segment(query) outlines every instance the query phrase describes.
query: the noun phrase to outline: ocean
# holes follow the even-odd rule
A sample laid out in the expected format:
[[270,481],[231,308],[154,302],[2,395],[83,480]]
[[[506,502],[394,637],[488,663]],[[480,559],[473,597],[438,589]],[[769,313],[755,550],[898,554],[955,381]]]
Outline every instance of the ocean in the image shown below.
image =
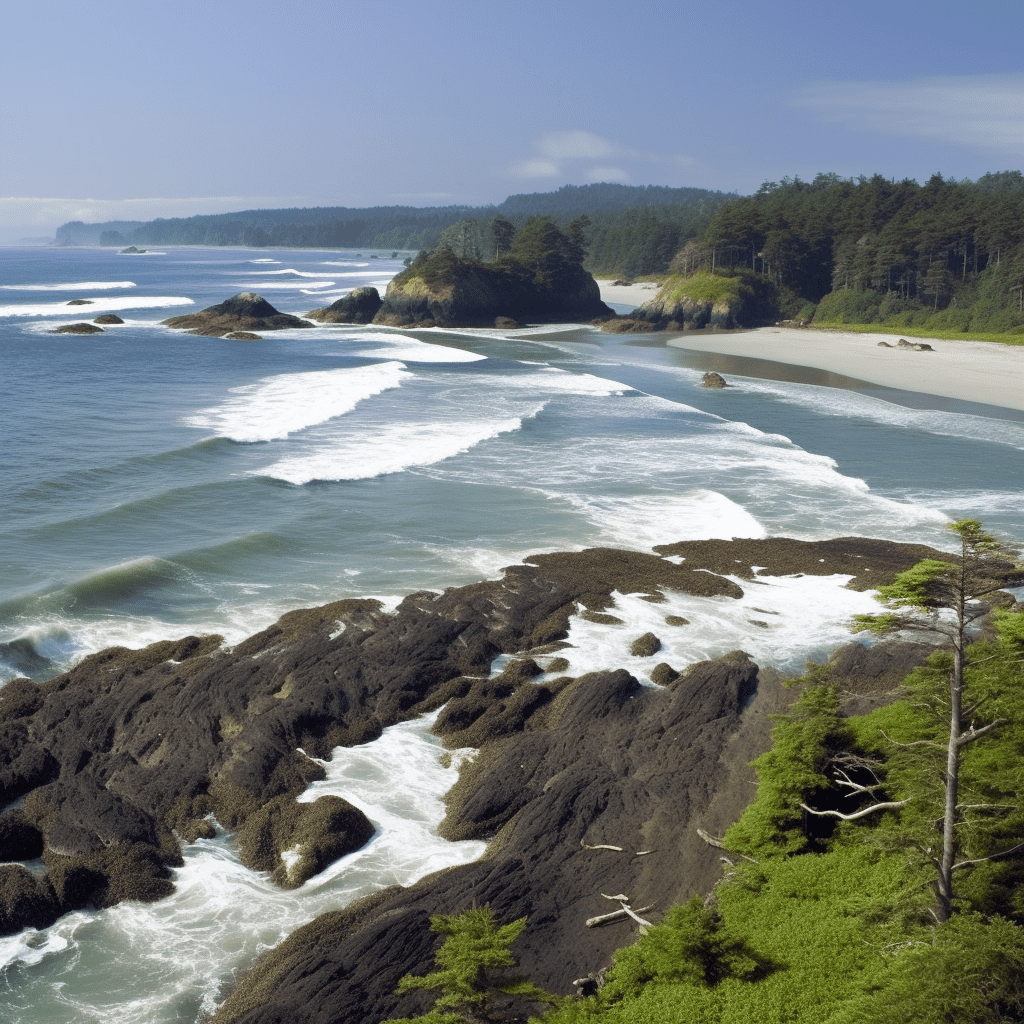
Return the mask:
[[[683,539],[784,536],[808,539],[861,535],[949,547],[948,522],[970,516],[1007,540],[1024,543],[1024,414],[842,380],[816,371],[666,348],[657,338],[604,335],[585,325],[549,325],[518,330],[408,331],[370,326],[325,326],[275,332],[253,342],[197,337],[161,326],[160,321],[253,290],[285,312],[303,314],[365,284],[383,288],[403,264],[386,252],[174,248],[131,255],[108,249],[0,249],[3,473],[0,478],[0,683],[20,675],[44,680],[107,645],[138,646],[195,633],[217,633],[233,644],[293,609],[348,597],[376,597],[393,607],[408,592],[454,586],[493,576],[532,553],[607,545],[639,549]],[[481,855],[482,843],[446,843],[435,832],[457,770],[423,721],[396,726],[372,744],[336,752],[308,798],[334,791],[364,809],[379,830],[369,845],[288,894],[239,864],[230,833],[190,845],[168,900],[71,914],[50,928],[0,939],[0,1020],[17,1024],[128,1020],[142,1024],[190,1024],[213,1011],[236,973],[311,917],[373,891]],[[843,577],[774,579],[749,602],[676,596],[665,606],[619,597],[620,628],[574,619],[567,656],[573,673],[622,665],[644,679],[645,662],[622,654],[621,630],[635,636],[671,612],[692,621],[665,653],[674,668],[741,647],[760,662],[794,674],[844,641],[849,615],[871,608],[871,597],[842,589]],[[89,320],[113,312],[126,321],[94,335],[53,334],[59,324]],[[698,386],[705,369],[719,369],[732,386],[719,392]]]

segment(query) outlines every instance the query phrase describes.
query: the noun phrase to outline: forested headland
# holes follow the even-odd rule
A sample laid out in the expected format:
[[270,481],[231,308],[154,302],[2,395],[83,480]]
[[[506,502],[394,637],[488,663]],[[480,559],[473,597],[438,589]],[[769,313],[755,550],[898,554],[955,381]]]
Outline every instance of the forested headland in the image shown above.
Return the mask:
[[600,184],[563,187],[553,192],[515,195],[494,206],[334,208],[268,210],[157,220],[145,223],[65,224],[56,232],[59,244],[154,245],[240,245],[256,247],[366,248],[399,251],[449,250],[461,259],[490,262],[509,250],[508,235],[538,216],[547,217],[563,233],[573,225],[584,249],[584,266],[595,275],[623,277],[690,276],[698,272],[729,276],[752,274],[776,288],[778,316],[826,325],[879,325],[902,332],[923,334],[976,333],[1024,334],[1024,174],[1006,170],[959,181],[935,174],[924,184],[875,176],[848,178],[825,172],[806,182],[794,177],[766,183],[747,197],[702,189]]

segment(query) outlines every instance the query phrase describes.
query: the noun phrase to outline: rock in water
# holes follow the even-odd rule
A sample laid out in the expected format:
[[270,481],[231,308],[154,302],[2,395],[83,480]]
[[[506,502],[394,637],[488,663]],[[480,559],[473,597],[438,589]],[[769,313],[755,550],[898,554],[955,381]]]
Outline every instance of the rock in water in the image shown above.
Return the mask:
[[222,337],[230,333],[242,331],[250,332],[313,327],[309,321],[293,315],[281,313],[261,296],[250,292],[242,292],[220,304],[209,307],[197,313],[173,317],[163,321],[164,325],[188,330],[194,334],[213,337]]
[[721,389],[729,386],[724,378],[716,372],[707,372],[702,376],[701,383],[702,387],[714,389]]
[[94,318],[93,323],[98,324],[104,324],[108,325],[113,324],[123,324],[125,320],[114,314],[105,314]]
[[329,306],[312,310],[306,316],[310,319],[325,323],[342,323],[369,324],[383,305],[382,300],[376,288],[367,286],[355,289],[346,296],[338,300]]
[[63,325],[48,333],[65,334],[75,334],[86,335],[98,333],[104,333],[102,328],[90,323],[81,322]]

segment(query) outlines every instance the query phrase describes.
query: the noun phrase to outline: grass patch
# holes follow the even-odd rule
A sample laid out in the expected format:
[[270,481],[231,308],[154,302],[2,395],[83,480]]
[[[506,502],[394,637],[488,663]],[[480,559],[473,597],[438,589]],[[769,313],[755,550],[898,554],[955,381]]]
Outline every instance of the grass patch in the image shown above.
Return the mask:
[[668,305],[673,305],[684,299],[688,299],[693,302],[710,302],[714,304],[734,301],[751,292],[743,277],[728,277],[703,271],[689,276],[675,275],[667,278],[657,294],[657,299]]

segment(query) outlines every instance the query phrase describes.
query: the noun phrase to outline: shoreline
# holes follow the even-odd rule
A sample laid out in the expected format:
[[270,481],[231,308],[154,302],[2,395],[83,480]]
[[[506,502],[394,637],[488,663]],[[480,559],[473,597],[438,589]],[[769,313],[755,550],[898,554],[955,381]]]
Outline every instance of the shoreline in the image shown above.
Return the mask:
[[[931,345],[933,352],[898,347],[899,333],[856,333],[833,329],[795,328],[771,326],[732,332],[695,331],[662,335],[670,348],[771,363],[764,375],[789,377],[783,367],[810,368],[850,379],[829,382],[829,386],[847,387],[856,382],[1020,412],[1024,412],[1024,348],[983,341],[913,338],[907,340]],[[654,297],[658,286],[651,281],[617,286],[607,279],[598,281],[604,302],[636,306]],[[743,376],[761,376],[755,363],[730,371]]]
[[714,333],[694,332],[670,337],[665,341],[669,347],[808,367],[889,388],[1024,412],[1024,351],[1020,347],[968,340],[914,339],[931,345],[933,352],[896,347],[901,335],[884,333],[856,333],[798,328],[765,327],[737,333]]

